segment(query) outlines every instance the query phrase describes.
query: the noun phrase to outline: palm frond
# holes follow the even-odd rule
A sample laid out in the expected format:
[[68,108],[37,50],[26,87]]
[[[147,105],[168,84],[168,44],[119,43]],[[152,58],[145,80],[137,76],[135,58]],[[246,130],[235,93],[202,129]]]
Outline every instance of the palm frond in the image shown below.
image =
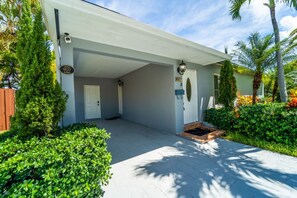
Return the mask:
[[297,10],[297,0],[278,0],[281,2],[285,3],[288,7],[293,8]]
[[288,63],[292,61],[297,60],[297,54],[290,54],[292,55],[288,55],[283,57],[283,61],[286,63]]
[[230,15],[232,16],[232,20],[241,20],[241,18],[240,11],[243,5],[248,2],[249,3],[252,1],[250,0],[229,0],[229,2],[231,5],[229,11]]
[[251,33],[247,39],[247,43],[240,41],[235,45],[237,48],[233,53],[234,58],[233,59],[234,62],[238,64],[246,67],[251,69],[255,71],[265,71],[265,70],[273,68],[275,64],[275,52],[276,48],[273,44],[273,36],[274,35],[270,34],[264,37],[260,37],[262,36],[257,32],[253,32],[255,33]]

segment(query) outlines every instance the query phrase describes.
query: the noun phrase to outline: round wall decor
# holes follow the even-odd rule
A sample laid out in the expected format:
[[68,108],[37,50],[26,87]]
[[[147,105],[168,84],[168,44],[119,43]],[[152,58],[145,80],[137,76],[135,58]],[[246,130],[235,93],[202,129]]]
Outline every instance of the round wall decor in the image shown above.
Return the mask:
[[60,67],[60,71],[65,74],[70,74],[74,73],[74,68],[72,66],[68,65],[64,65]]

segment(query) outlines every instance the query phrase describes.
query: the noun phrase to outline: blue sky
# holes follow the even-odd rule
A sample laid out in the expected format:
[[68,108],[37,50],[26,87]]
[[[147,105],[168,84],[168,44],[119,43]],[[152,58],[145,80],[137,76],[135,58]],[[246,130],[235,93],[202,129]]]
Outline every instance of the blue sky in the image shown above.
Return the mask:
[[[229,11],[229,0],[137,0],[88,0],[97,4],[119,12],[136,20],[150,25],[193,41],[224,52],[224,46],[228,46],[229,50],[234,49],[234,45],[237,41],[246,39],[250,33],[257,31],[263,36],[272,33],[272,27],[270,19],[269,10],[263,3],[269,0],[253,0],[251,4],[244,6],[241,12],[242,17],[242,21],[232,21]],[[292,29],[297,28],[297,11],[286,7],[283,3],[278,3],[276,11],[280,29],[281,37],[287,36]]]

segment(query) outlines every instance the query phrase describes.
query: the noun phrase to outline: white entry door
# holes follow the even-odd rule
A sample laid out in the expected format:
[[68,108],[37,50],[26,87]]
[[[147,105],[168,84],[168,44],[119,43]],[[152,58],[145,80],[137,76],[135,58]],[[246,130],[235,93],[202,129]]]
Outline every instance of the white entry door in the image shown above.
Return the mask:
[[94,85],[84,85],[84,95],[85,113],[85,119],[92,119],[101,118],[101,110],[100,91],[100,86]]
[[193,70],[187,69],[183,76],[183,89],[185,90],[185,94],[183,98],[184,108],[184,124],[186,124],[198,121],[198,109],[197,90],[197,74],[196,70]]

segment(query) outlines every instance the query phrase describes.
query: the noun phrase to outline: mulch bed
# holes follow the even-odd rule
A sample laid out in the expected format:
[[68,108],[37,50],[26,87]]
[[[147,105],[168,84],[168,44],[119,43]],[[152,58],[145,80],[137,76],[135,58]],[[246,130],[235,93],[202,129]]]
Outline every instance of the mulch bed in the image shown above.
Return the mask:
[[202,136],[210,133],[216,130],[212,129],[211,131],[210,129],[202,128],[197,128],[190,130],[184,132],[199,136]]
[[224,135],[225,131],[215,129],[215,128],[206,127],[200,123],[194,123],[186,126],[185,125],[185,130],[184,132],[180,134],[180,136],[197,141],[201,142],[202,143],[206,143],[214,139],[220,137],[223,133]]
[[121,118],[120,116],[116,116],[114,117],[104,119],[106,120],[115,120]]

